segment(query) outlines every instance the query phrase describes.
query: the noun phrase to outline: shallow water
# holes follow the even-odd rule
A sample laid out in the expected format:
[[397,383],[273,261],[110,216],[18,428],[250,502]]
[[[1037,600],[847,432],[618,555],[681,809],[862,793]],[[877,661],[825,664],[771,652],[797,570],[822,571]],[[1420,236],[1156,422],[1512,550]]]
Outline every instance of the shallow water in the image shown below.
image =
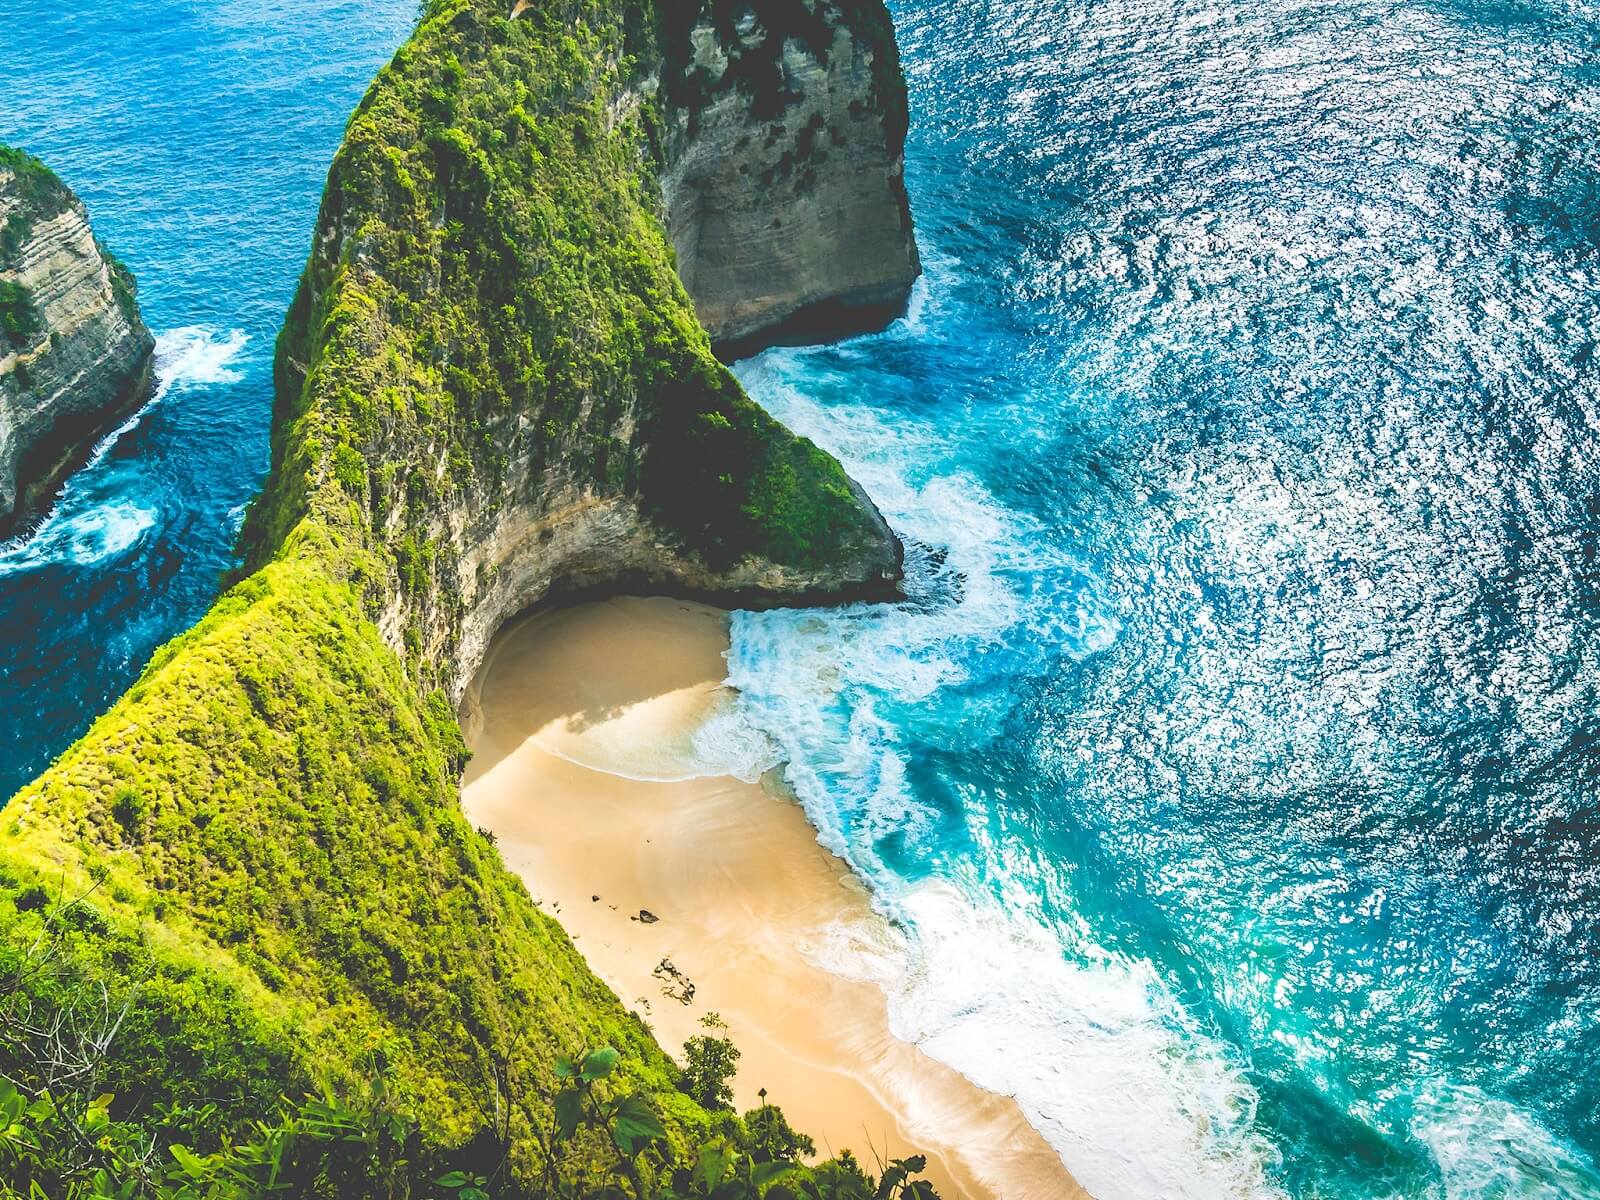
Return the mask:
[[[824,838],[869,877],[921,949],[906,961],[836,961],[885,985],[901,1032],[1022,1104],[1099,1196],[1546,1197],[1600,1195],[1600,811],[1596,725],[1600,406],[1600,8],[1576,4],[1013,0],[1007,3],[894,3],[913,94],[908,176],[928,271],[906,319],[884,334],[822,349],[773,351],[738,368],[754,395],[843,457],[911,543],[912,602],[895,609],[739,615],[730,675],[743,690],[739,718],[717,731],[753,770],[778,757]],[[364,82],[403,35],[411,4],[0,3],[9,42],[0,135],[45,155],[88,201],[99,232],[134,268],[162,348],[163,397],[83,475],[35,541],[0,550],[0,792],[35,774],[211,596],[240,512],[265,467],[271,341],[302,263],[323,171]]]

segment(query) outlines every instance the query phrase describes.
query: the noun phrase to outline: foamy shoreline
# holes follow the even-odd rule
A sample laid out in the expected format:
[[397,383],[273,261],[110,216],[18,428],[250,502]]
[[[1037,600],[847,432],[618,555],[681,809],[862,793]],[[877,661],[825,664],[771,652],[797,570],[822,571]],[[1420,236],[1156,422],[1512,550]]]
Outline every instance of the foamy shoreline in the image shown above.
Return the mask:
[[[816,966],[824,947],[845,943],[866,955],[896,953],[898,933],[872,911],[867,894],[845,865],[824,850],[799,807],[733,776],[697,777],[695,735],[732,702],[724,681],[728,634],[726,613],[674,600],[619,599],[538,614],[499,635],[466,702],[469,741],[476,753],[462,793],[468,818],[495,834],[506,861],[571,934],[595,971],[650,1022],[663,1046],[676,1050],[709,1010],[721,1013],[743,1055],[734,1091],[740,1108],[754,1106],[760,1087],[825,1151],[851,1148],[865,1161],[917,1151],[929,1155],[929,1174],[946,1197],[1067,1197],[1085,1195],[1013,1101],[990,1093],[890,1033],[886,999],[876,986]],[[666,993],[683,994],[685,980],[694,986],[689,1004]],[[640,922],[641,909],[660,919]]]

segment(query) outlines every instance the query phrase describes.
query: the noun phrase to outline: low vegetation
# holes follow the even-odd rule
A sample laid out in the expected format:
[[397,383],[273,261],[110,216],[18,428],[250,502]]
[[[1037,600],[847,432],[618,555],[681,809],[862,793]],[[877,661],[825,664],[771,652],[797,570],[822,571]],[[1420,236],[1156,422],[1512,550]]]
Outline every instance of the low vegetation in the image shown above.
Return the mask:
[[0,279],[0,341],[15,346],[26,345],[39,330],[40,320],[30,292],[25,286],[14,281]]
[[[55,174],[37,158],[19,149],[0,144],[0,171],[13,176],[6,189],[15,205],[0,224],[0,272],[9,267],[35,221],[56,214],[69,202],[70,194]],[[16,280],[0,279],[0,351],[26,345],[40,329],[40,318],[28,288]]]
[[[872,1176],[848,1153],[815,1167],[804,1162],[815,1147],[766,1101],[739,1119],[728,1111],[711,1122],[697,1145],[687,1146],[669,1133],[660,1101],[619,1070],[622,1055],[609,1045],[554,1058],[544,1084],[522,1080],[507,1057],[489,1059],[478,1098],[482,1123],[473,1139],[454,1149],[433,1146],[400,1098],[382,1061],[373,1058],[359,1083],[268,1104],[265,1116],[241,1122],[224,1103],[194,1095],[138,1108],[108,1089],[115,1077],[136,1091],[147,1085],[126,1076],[123,1048],[141,989],[125,975],[86,975],[71,952],[85,927],[96,923],[87,896],[60,902],[26,902],[0,945],[0,1200],[250,1200],[270,1196],[380,1200],[395,1197],[482,1200],[539,1196],[572,1200],[937,1200],[916,1158],[885,1163]],[[543,1087],[536,1106],[545,1118],[531,1130],[532,1161],[520,1172],[513,1156],[513,1123],[521,1090]],[[724,1044],[715,1055],[686,1045],[690,1070],[723,1097],[737,1057]]]

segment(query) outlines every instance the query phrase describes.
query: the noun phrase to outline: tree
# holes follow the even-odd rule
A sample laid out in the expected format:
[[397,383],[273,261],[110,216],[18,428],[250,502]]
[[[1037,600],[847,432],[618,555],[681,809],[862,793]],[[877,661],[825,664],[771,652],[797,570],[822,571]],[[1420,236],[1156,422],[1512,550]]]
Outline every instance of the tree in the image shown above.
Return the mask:
[[684,1044],[685,1064],[678,1081],[678,1088],[708,1110],[732,1110],[731,1080],[736,1073],[740,1052],[726,1035],[727,1025],[716,1012],[704,1015],[700,1023],[713,1033],[691,1037]]
[[794,1130],[778,1107],[765,1103],[766,1091],[762,1088],[761,1095],[763,1102],[760,1106],[745,1113],[743,1117],[746,1133],[742,1144],[755,1162],[795,1162],[816,1152],[813,1138]]

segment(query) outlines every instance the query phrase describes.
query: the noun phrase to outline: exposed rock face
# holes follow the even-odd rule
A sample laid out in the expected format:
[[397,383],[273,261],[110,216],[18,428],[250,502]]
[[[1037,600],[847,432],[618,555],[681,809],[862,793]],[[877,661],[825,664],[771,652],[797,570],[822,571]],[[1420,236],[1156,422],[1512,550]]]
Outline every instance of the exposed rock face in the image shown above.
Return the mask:
[[[473,541],[464,561],[463,579],[485,580],[484,586],[470,590],[454,654],[455,668],[447,685],[452,699],[458,700],[478,670],[491,639],[505,622],[544,598],[572,594],[629,592],[679,594],[739,607],[891,598],[901,574],[900,545],[858,488],[854,490],[873,533],[823,567],[798,568],[753,555],[718,571],[662,535],[628,498],[585,498],[564,507],[515,512],[487,524],[483,540]],[[402,643],[408,611],[403,597],[397,595],[378,624],[392,644]]]
[[[858,320],[867,308],[898,306],[918,268],[898,165],[905,97],[889,17],[879,0],[840,5],[793,0],[738,7],[712,0],[700,9],[661,5],[659,33],[626,33],[579,92],[598,102],[534,120],[505,114],[531,111],[538,59],[518,57],[564,28],[557,11],[529,7],[505,30],[492,4],[461,9],[435,36],[461,66],[383,76],[333,167],[307,273],[279,344],[275,469],[244,535],[252,562],[277,545],[329,481],[364,508],[362,536],[392,569],[371,598],[375,623],[421,682],[459,700],[499,626],[552,594],[623,589],[681,594],[747,607],[895,596],[902,549],[876,509],[833,458],[768,417],[713,357],[693,311],[709,314],[719,337],[744,340],[823,305]],[[640,225],[651,179],[660,180],[687,295],[657,230]],[[454,114],[449,137],[434,130],[447,109]]]
[[81,465],[101,436],[141,405],[148,394],[154,341],[137,314],[132,276],[100,246],[91,232],[83,205],[47,168],[23,153],[0,146],[0,537],[7,536],[45,507],[66,475]]
[[883,326],[901,311],[920,267],[903,176],[906,100],[892,28],[881,3],[844,0],[707,0],[691,23],[671,32],[667,81],[671,143],[662,188],[679,273],[721,355],[738,355],[779,340],[809,340]]

